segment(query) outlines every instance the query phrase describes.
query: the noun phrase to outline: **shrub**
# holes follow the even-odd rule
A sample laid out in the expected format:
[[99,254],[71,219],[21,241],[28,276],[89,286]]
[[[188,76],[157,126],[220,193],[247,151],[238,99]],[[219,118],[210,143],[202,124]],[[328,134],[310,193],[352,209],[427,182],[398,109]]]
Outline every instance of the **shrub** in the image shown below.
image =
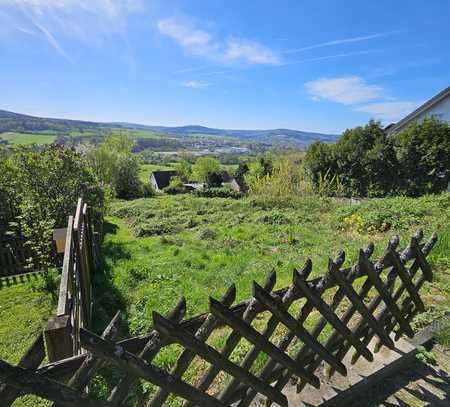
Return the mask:
[[417,196],[429,193],[437,193],[446,189],[450,179],[450,126],[447,122],[440,121],[434,118],[427,118],[421,123],[413,123],[394,138],[401,171],[400,175],[402,180],[400,191],[405,194],[412,196]]
[[52,263],[51,253],[52,235],[52,229],[67,226],[67,217],[75,212],[78,197],[82,196],[91,208],[94,221],[100,221],[103,217],[105,205],[105,195],[97,178],[85,158],[70,148],[62,146],[47,146],[40,149],[33,147],[21,147],[11,152],[9,156],[0,161],[0,174],[3,196],[7,197],[8,206],[11,210],[10,218],[11,234],[17,237],[25,238],[27,244],[31,249],[33,254],[28,266],[38,265],[44,269]]
[[336,213],[336,217],[338,228],[356,231],[360,233],[369,233],[384,232],[391,229],[397,230],[407,230],[413,227],[420,226],[418,222],[422,223],[424,218],[428,218],[435,229],[440,224],[445,224],[450,222],[450,197],[448,193],[441,193],[443,194],[425,196],[416,199],[405,197],[388,198],[380,200],[372,200],[359,205],[345,206],[338,209]]
[[217,197],[221,198],[225,198],[240,199],[242,196],[242,194],[229,188],[224,188],[220,187],[222,188],[206,188],[200,189],[195,191],[195,195],[202,197],[211,198]]
[[321,193],[323,181],[327,181],[326,194],[340,196],[343,192],[345,196],[374,197],[381,197],[389,195],[404,194],[410,196],[418,196],[431,193],[437,193],[445,190],[450,180],[450,124],[430,117],[419,124],[415,122],[396,136],[387,136],[379,123],[371,121],[365,126],[347,130],[334,146],[316,142],[308,148],[305,159],[305,169],[313,184],[315,191]]

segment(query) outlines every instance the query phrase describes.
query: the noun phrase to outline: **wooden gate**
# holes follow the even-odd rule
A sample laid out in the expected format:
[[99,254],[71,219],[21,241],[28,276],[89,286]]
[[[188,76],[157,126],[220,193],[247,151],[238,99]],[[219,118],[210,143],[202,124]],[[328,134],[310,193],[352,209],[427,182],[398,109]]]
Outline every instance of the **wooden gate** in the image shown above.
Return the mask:
[[[396,340],[402,335],[413,336],[411,322],[414,316],[425,309],[419,293],[424,283],[432,280],[432,272],[426,258],[438,238],[434,233],[424,246],[420,244],[422,233],[418,231],[404,250],[399,251],[399,240],[396,236],[391,239],[383,256],[377,261],[370,260],[374,250],[373,244],[360,251],[358,262],[351,267],[343,267],[345,255],[342,251],[334,260],[329,260],[327,273],[322,278],[310,279],[313,264],[309,259],[302,269],[294,271],[291,285],[275,291],[276,273],[271,273],[262,285],[254,282],[252,299],[232,306],[236,292],[233,284],[220,300],[209,298],[209,313],[185,320],[186,303],[183,298],[168,316],[153,312],[153,331],[147,336],[115,341],[119,319],[117,315],[101,336],[94,334],[86,327],[80,327],[80,344],[89,352],[36,369],[28,369],[0,361],[0,378],[8,389],[14,388],[23,393],[32,393],[56,402],[76,406],[122,405],[129,395],[133,385],[140,379],[153,383],[158,389],[146,406],[161,406],[173,395],[183,398],[185,406],[226,406],[237,402],[240,407],[248,406],[258,394],[281,406],[287,406],[287,399],[281,392],[289,380],[296,379],[299,392],[307,383],[318,388],[321,382],[315,372],[322,361],[328,365],[330,374],[338,373],[346,376],[349,367],[341,363],[348,352],[353,352],[352,364],[361,356],[371,362],[374,356],[368,345],[375,336],[378,341],[376,352],[383,346],[394,348]],[[108,400],[97,400],[83,391],[97,370],[106,364],[125,374],[109,395]],[[172,344],[178,344],[183,350],[170,371],[156,364],[157,355]],[[195,384],[186,382],[183,376],[197,358],[208,362]],[[243,337],[252,347],[237,361],[231,356]],[[213,333],[222,336],[221,346],[213,347],[208,341]],[[307,319],[312,315],[318,315],[313,326],[308,328]],[[226,372],[230,380],[217,380],[222,372]],[[256,361],[264,354],[265,361],[260,367]],[[283,327],[281,337],[273,334]]]

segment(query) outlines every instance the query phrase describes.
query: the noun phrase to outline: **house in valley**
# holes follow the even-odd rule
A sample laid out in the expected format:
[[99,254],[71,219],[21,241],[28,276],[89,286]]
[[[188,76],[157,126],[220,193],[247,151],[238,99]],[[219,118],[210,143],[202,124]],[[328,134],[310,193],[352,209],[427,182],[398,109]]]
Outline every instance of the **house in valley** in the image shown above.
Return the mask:
[[421,122],[428,117],[434,117],[440,120],[446,121],[450,123],[450,86],[445,89],[433,97],[414,111],[398,122],[394,124],[391,124],[384,129],[387,134],[392,134],[397,133],[405,129],[410,124],[415,121]]
[[150,177],[150,183],[154,189],[154,190],[158,192],[162,192],[163,189],[169,185],[172,178],[173,177],[177,175],[177,172],[173,170],[163,170],[159,171],[153,171]]

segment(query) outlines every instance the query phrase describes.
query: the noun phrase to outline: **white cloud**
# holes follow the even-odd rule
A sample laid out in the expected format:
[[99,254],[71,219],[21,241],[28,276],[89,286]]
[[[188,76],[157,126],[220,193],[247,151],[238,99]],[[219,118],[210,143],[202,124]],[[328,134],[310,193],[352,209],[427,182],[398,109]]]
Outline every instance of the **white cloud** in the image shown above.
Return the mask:
[[166,18],[168,19],[161,20],[157,23],[159,31],[163,34],[171,38],[179,45],[191,54],[206,56],[216,51],[215,48],[216,46],[213,42],[211,35],[202,30],[194,28],[191,26],[173,18]]
[[275,65],[280,62],[277,54],[272,50],[256,42],[240,39],[231,39],[227,41],[219,41],[206,31],[195,27],[190,22],[176,18],[168,18],[159,21],[157,24],[159,32],[175,41],[186,53],[197,56],[201,56],[220,64],[229,64],[237,62],[252,64],[260,64]]
[[181,85],[185,87],[197,89],[207,87],[209,86],[209,83],[197,81],[195,80],[192,80],[185,82]]
[[255,64],[262,64],[275,65],[279,63],[279,59],[276,54],[267,48],[257,43],[248,41],[234,40],[230,40],[227,45],[225,57],[228,60],[237,60],[241,59],[245,60],[250,63]]
[[357,76],[348,76],[350,77],[328,78],[322,78],[305,83],[305,87],[308,93],[316,100],[324,99],[343,104],[350,105],[367,102],[381,96],[383,92],[383,88],[379,86],[367,84],[363,79]]
[[355,109],[356,110],[362,112],[368,113],[377,119],[386,120],[396,120],[400,119],[415,110],[421,103],[406,101],[394,101],[392,102],[387,102],[373,103],[360,106]]

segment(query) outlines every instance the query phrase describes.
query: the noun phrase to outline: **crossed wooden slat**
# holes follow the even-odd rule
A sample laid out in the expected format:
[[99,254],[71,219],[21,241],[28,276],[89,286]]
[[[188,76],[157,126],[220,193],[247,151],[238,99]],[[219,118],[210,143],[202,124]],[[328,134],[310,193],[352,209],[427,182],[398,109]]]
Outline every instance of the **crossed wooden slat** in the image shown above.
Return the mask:
[[[300,272],[294,271],[292,286],[272,293],[277,275],[272,272],[262,287],[254,281],[253,297],[239,315],[231,307],[235,299],[235,287],[231,286],[219,302],[211,297],[209,313],[196,330],[187,330],[182,320],[186,311],[186,304],[183,298],[166,318],[154,311],[153,320],[155,329],[148,337],[147,343],[138,354],[129,353],[120,343],[114,343],[117,334],[118,314],[100,337],[84,329],[80,329],[80,344],[91,353],[86,356],[78,356],[54,365],[53,369],[43,368],[34,371],[0,361],[0,380],[21,393],[33,393],[54,401],[61,405],[94,405],[98,406],[121,405],[125,400],[130,387],[139,379],[150,381],[160,388],[147,407],[161,406],[171,393],[183,397],[187,406],[225,406],[239,400],[239,407],[247,407],[258,392],[270,401],[287,407],[287,399],[281,392],[292,375],[300,377],[299,391],[308,383],[318,387],[320,383],[314,372],[321,361],[326,361],[332,369],[344,375],[348,372],[341,360],[351,348],[355,349],[355,361],[360,355],[371,361],[373,357],[367,346],[375,334],[379,339],[379,343],[391,347],[395,346],[389,334],[398,325],[397,335],[413,333],[409,323],[413,316],[424,308],[418,292],[424,282],[433,278],[426,257],[436,241],[435,235],[422,247],[418,245],[422,236],[419,232],[401,254],[397,253],[398,237],[392,239],[382,259],[373,264],[369,259],[373,251],[373,244],[361,252],[356,267],[340,270],[346,256],[342,251],[334,261],[330,260],[327,273],[319,280],[307,281],[313,266],[309,260]],[[127,374],[111,393],[107,401],[96,400],[82,391],[98,369],[106,364],[114,365]],[[150,362],[165,345],[176,342],[185,347],[170,374]],[[181,379],[197,355],[212,364],[196,386],[190,385]],[[206,343],[216,327],[228,325],[232,330],[220,352]],[[233,376],[231,382],[215,397],[206,392],[221,370]],[[239,366],[228,359],[243,337],[253,344]],[[267,309],[271,314],[261,334],[251,326],[252,319]],[[251,373],[251,368],[260,352],[266,353],[270,358],[258,375]],[[310,332],[302,326],[313,310],[320,312],[320,319]],[[72,364],[78,368],[66,385],[55,381],[58,372],[69,372]],[[276,345],[269,340],[281,322],[288,330]],[[292,303],[303,296],[306,301],[296,318],[288,311]],[[328,324],[335,330],[323,345],[317,338]],[[286,351],[295,338],[303,344],[293,358]],[[329,304],[322,299],[322,294],[332,285],[338,288]],[[341,318],[335,312],[346,296],[351,304]],[[363,276],[367,277],[358,293],[352,286],[354,279]],[[363,301],[372,288],[376,289],[376,296],[366,305]],[[348,326],[356,312],[361,317],[355,326]],[[383,284],[380,274],[387,269],[389,273],[388,281]],[[419,269],[423,272],[415,284],[412,280]],[[408,270],[404,264],[413,258],[413,264]],[[405,293],[409,294],[401,304],[396,304]],[[400,279],[400,286],[394,291],[396,277]],[[381,304],[381,313],[374,315]]]

